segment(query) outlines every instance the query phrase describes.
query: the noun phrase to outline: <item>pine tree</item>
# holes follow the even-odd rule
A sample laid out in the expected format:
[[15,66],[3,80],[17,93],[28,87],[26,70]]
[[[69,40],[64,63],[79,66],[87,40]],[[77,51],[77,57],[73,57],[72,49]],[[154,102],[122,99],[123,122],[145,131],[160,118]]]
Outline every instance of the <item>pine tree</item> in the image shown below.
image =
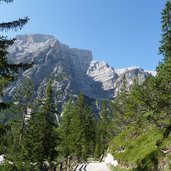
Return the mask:
[[19,113],[20,117],[20,118],[19,122],[21,123],[20,130],[20,135],[19,142],[21,142],[25,131],[27,122],[31,114],[31,107],[33,102],[34,92],[34,87],[33,83],[29,78],[25,78],[21,83],[17,85],[16,90],[14,94],[14,96],[15,110],[18,111],[14,113]]
[[102,108],[99,114],[99,118],[96,125],[96,141],[95,152],[94,156],[96,157],[100,157],[101,155],[105,153],[105,151],[108,147],[108,143],[110,142],[111,136],[111,128],[112,118],[113,120],[109,107],[109,105],[107,105],[107,101],[102,101]]
[[171,130],[171,112],[170,114],[171,108],[171,2],[167,1],[165,7],[162,12],[162,32],[163,32],[162,36],[161,45],[159,49],[160,54],[164,56],[163,60],[159,65],[156,70],[157,70],[157,74],[156,77],[149,77],[145,80],[143,84],[138,87],[132,91],[129,98],[133,103],[130,104],[132,105],[131,110],[134,111],[133,113],[137,114],[138,119],[142,122],[144,120],[148,121],[158,128],[163,131],[163,136],[166,137],[168,136]]
[[7,160],[9,160],[13,162],[13,166],[20,170],[23,166],[23,162],[27,163],[23,159],[23,154],[24,144],[23,144],[27,129],[28,120],[29,120],[31,114],[31,110],[33,99],[33,94],[34,90],[32,81],[30,79],[26,78],[25,78],[22,83],[18,84],[15,91],[13,101],[14,99],[14,104],[10,106],[12,115],[13,114],[17,115],[19,116],[15,116],[15,119],[11,119],[10,123],[9,121],[11,128],[7,133],[4,139],[4,144],[6,148],[5,155]]
[[167,137],[171,130],[171,2],[169,1],[167,1],[165,7],[162,12],[162,32],[163,32],[162,36],[161,45],[159,49],[160,53],[161,54],[162,54],[164,58],[157,68],[156,85],[158,93],[158,98],[157,106],[158,111],[154,113],[157,117],[157,119],[160,123],[160,127],[164,129],[164,136],[166,136]]
[[157,84],[159,84],[159,91],[161,88],[164,97],[160,97],[166,102],[169,101],[170,103],[171,96],[168,96],[168,98],[167,98],[167,94],[171,94],[170,91],[171,93],[171,2],[167,0],[165,8],[163,9],[162,16],[162,32],[163,32],[162,36],[161,45],[159,49],[160,55],[161,53],[164,57],[163,61],[159,65],[157,68],[157,75],[156,80],[157,78]]
[[[4,89],[11,81],[15,80],[18,73],[18,72],[22,72],[22,71],[27,69],[32,65],[30,64],[25,64],[21,63],[17,64],[11,63],[8,61],[8,47],[12,45],[14,43],[15,39],[9,39],[8,37],[1,35],[0,36],[0,96],[2,99]],[[28,21],[29,20],[28,17],[26,17],[24,18],[8,22],[1,22],[0,25],[0,32],[12,30],[15,31],[22,29],[22,28]],[[11,103],[0,102],[0,110],[4,109],[9,108],[10,104]],[[0,2],[10,3],[14,0],[0,0]],[[2,142],[0,142],[0,145],[2,145]],[[12,128],[11,130],[13,130]],[[6,136],[7,138],[7,135]]]
[[113,100],[111,104],[113,112],[114,119],[113,126],[114,128],[113,129],[115,133],[113,134],[118,134],[120,132],[129,124],[129,120],[127,114],[127,108],[128,110],[127,106],[128,102],[129,94],[127,87],[126,75],[123,75],[121,82],[121,89],[117,97]]
[[66,158],[67,157],[74,154],[75,144],[75,132],[73,132],[73,126],[75,127],[78,125],[74,125],[72,124],[74,117],[74,109],[75,111],[74,105],[70,99],[65,106],[65,107],[62,114],[62,119],[61,123],[59,127],[59,132],[61,140],[60,144],[58,148],[59,152],[61,153],[62,157]]
[[61,124],[59,128],[59,133],[61,138],[61,142],[59,148],[59,150],[63,156],[64,157],[66,157],[70,155],[75,155],[83,159],[84,160],[93,153],[95,144],[95,122],[93,114],[84,97],[82,93],[79,96],[75,106],[74,105],[70,99],[68,103],[67,103],[62,114],[62,119]]
[[54,129],[57,125],[56,124],[55,111],[56,113],[53,101],[53,95],[52,86],[52,82],[50,81],[47,87],[46,91],[44,104],[42,108],[42,115],[44,119],[45,123],[44,132],[44,145],[43,143],[45,159],[48,159],[49,161],[53,161],[54,158],[56,154],[55,155],[55,150],[54,150],[56,146],[55,142],[56,142]]
[[162,13],[162,21],[161,19],[162,26],[162,30],[163,34],[162,35],[161,46],[159,48],[159,53],[163,55],[164,57],[164,62],[167,61],[168,58],[171,58],[171,4],[170,0],[167,0],[165,7],[162,12],[161,15]]
[[161,53],[164,57],[163,62],[159,64],[159,65],[157,68],[157,75],[156,80],[157,78],[157,84],[159,84],[159,91],[161,90],[164,96],[160,98],[166,98],[162,100],[166,101],[164,102],[169,101],[170,103],[171,96],[168,96],[168,100],[167,98],[167,94],[171,95],[170,94],[171,90],[171,2],[167,0],[165,8],[163,9],[162,16],[162,32],[163,32],[162,36],[161,45],[159,49],[160,55]]
[[88,156],[92,155],[94,150],[95,142],[95,119],[93,114],[82,93],[81,92],[75,105],[74,111],[73,109],[72,113],[72,117],[71,122],[69,128],[71,128],[70,133],[70,146],[73,152],[72,153],[81,159],[86,160]]
[[[8,54],[7,50],[9,46],[10,46],[14,43],[15,39],[9,39],[5,36],[2,36],[1,34],[0,39],[0,96],[4,95],[3,94],[3,89],[12,81],[16,78],[16,76],[17,72],[21,69],[26,69],[32,65],[27,64],[23,64],[21,63],[17,64],[11,63],[8,62],[7,54]],[[12,30],[17,31],[17,30],[22,28],[28,21],[29,20],[28,17],[26,17],[24,18],[9,22],[4,22],[0,23],[0,31],[5,31]],[[2,109],[8,107],[8,104],[6,103],[2,103],[1,101],[0,105],[0,109]],[[11,0],[0,0],[0,2],[5,1],[3,2],[9,3],[13,1]]]
[[[42,101],[36,99],[34,102],[35,105],[33,106],[30,120],[28,122],[28,126],[26,130],[25,138],[24,138],[22,143],[24,148],[22,148],[22,159],[23,161],[27,161],[30,165],[30,168],[37,171],[41,169],[40,168],[43,164],[44,158],[43,153],[43,149],[44,129],[44,121],[42,117],[42,112],[40,107],[42,107]],[[32,166],[31,163],[36,163],[36,165]]]
[[[38,170],[45,169],[46,167],[44,162],[47,161],[51,163],[57,155],[56,151],[55,149],[58,137],[57,136],[55,130],[56,126],[55,117],[54,112],[55,114],[52,97],[52,89],[51,82],[50,82],[47,87],[46,91],[45,98],[42,102],[42,100],[36,100],[35,102],[36,104],[33,109],[31,117],[28,123],[27,133],[25,137],[24,142],[23,154],[24,161],[29,161],[29,163],[37,163],[34,168],[34,170]],[[29,166],[32,167],[34,166]]]
[[0,125],[0,143],[1,141],[0,148],[0,155],[5,153],[6,151],[7,145],[8,147],[7,142],[7,134],[11,128],[9,125],[5,125],[4,127],[4,125]]

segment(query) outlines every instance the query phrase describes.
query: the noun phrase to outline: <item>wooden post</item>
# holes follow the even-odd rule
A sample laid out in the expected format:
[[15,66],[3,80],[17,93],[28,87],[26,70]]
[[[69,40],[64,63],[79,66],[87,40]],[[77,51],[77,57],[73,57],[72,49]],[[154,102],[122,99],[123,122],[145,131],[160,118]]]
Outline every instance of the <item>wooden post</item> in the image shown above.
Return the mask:
[[65,171],[69,170],[67,169],[68,165],[68,157],[65,161]]
[[62,161],[60,164],[60,171],[62,171],[62,166],[63,168],[62,163]]
[[71,165],[71,161],[72,159],[70,155],[69,157],[68,161],[69,159],[68,164],[68,171],[70,170]]
[[72,168],[75,167],[76,164],[78,164],[78,160],[77,157],[69,156],[67,158],[62,161],[58,163],[54,166],[49,168],[48,171],[71,171]]

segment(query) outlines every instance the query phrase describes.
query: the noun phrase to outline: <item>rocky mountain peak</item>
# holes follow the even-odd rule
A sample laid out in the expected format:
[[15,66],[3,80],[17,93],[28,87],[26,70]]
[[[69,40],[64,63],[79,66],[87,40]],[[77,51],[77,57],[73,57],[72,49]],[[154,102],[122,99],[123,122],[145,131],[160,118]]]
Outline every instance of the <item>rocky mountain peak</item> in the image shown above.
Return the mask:
[[41,97],[43,94],[46,86],[49,79],[53,79],[53,87],[55,94],[56,100],[62,103],[68,98],[72,95],[77,95],[81,91],[87,96],[94,99],[109,99],[115,96],[121,85],[121,81],[123,74],[126,74],[126,77],[129,83],[131,83],[133,79],[137,77],[143,81],[146,77],[152,75],[151,73],[143,70],[143,69],[136,67],[127,68],[123,69],[115,69],[107,64],[107,62],[103,61],[93,61],[92,51],[88,50],[73,48],[71,48],[67,45],[61,43],[56,39],[53,36],[37,34],[33,35],[18,35],[15,42],[13,46],[9,48],[9,56],[10,60],[16,63],[24,62],[23,63],[34,61],[33,67],[24,72],[25,73],[20,74],[19,79],[10,86],[7,91],[9,95],[12,95],[13,90],[15,90],[16,84],[22,81],[24,77],[30,77],[34,81],[36,89],[36,95]]
[[50,35],[37,34],[33,34],[27,35],[29,34],[26,34],[22,35],[17,35],[16,38],[18,41],[28,42],[32,42],[39,43],[45,42],[51,39],[55,39],[54,40],[56,39],[54,37]]
[[102,84],[103,89],[106,90],[110,90],[114,88],[114,83],[118,77],[118,75],[115,71],[114,68],[110,67],[105,61],[98,62],[100,61],[92,61],[90,64],[90,65],[87,71],[87,75],[93,79],[94,81],[101,82]]

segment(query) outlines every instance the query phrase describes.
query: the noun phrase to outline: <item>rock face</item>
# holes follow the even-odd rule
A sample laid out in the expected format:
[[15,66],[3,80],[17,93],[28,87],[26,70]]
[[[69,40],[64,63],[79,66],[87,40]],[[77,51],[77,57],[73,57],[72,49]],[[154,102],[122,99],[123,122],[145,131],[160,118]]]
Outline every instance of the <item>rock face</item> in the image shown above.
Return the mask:
[[138,77],[142,82],[146,77],[151,75],[151,73],[143,70],[143,69],[135,67],[124,69],[117,70],[111,67],[105,62],[93,61],[92,52],[88,50],[84,50],[73,48],[61,43],[52,36],[35,34],[36,35],[21,35],[16,37],[17,39],[13,46],[9,48],[9,59],[18,63],[22,62],[27,63],[33,62],[33,67],[24,72],[19,75],[19,79],[10,86],[6,91],[10,97],[15,89],[16,84],[22,81],[23,77],[30,77],[34,81],[36,93],[36,96],[41,97],[43,96],[45,88],[47,84],[49,79],[53,80],[53,89],[56,94],[56,100],[62,103],[71,96],[78,95],[81,90],[88,98],[99,99],[109,99],[115,96],[119,90],[121,86],[121,80],[124,74],[125,74],[130,87],[134,79]]
[[127,86],[128,90],[134,82],[134,80],[136,80],[140,83],[142,83],[145,79],[146,77],[151,76],[155,76],[156,74],[156,72],[154,71],[145,71],[144,69],[137,67],[128,67],[130,68],[116,69],[116,71],[119,76],[115,83],[114,82],[115,96],[116,96],[120,90],[122,86],[122,79],[125,74]]

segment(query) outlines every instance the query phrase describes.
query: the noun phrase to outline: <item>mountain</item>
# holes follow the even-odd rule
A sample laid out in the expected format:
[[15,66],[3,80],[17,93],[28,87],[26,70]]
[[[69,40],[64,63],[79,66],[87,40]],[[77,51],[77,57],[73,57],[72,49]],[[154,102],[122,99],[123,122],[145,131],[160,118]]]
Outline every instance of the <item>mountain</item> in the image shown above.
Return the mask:
[[125,74],[129,86],[132,84],[134,79],[137,78],[142,81],[147,77],[152,75],[153,72],[145,71],[141,68],[136,67],[132,67],[124,69],[115,69],[107,64],[105,61],[94,61],[90,50],[85,50],[81,49],[73,48],[61,43],[56,39],[53,36],[37,34],[32,35],[17,35],[14,45],[9,48],[9,57],[10,61],[14,61],[16,63],[21,63],[19,62],[28,63],[33,62],[33,67],[24,72],[25,73],[20,74],[18,80],[12,83],[5,92],[11,97],[15,89],[16,85],[22,81],[24,77],[30,77],[34,82],[35,86],[36,96],[41,97],[43,96],[45,88],[47,84],[49,79],[53,79],[53,89],[55,93],[54,97],[56,101],[63,103],[71,96],[78,95],[81,90],[87,98],[96,99],[109,99],[114,97],[120,89],[123,75]]

